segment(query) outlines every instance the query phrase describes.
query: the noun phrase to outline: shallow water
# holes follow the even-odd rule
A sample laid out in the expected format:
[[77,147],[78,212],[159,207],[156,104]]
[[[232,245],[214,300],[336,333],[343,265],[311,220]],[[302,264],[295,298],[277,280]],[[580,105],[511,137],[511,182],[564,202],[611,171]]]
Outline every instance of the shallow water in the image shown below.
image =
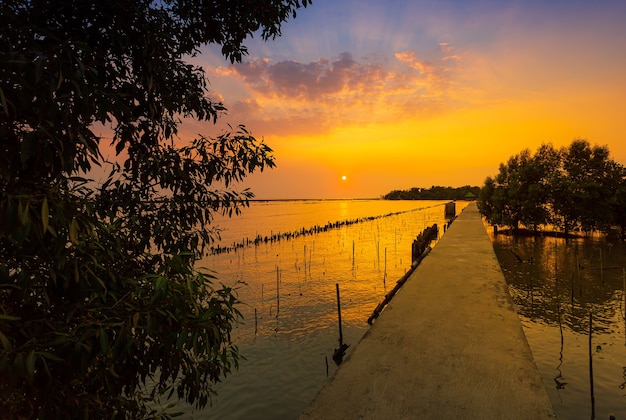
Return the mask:
[[619,419],[626,419],[626,330],[624,301],[626,249],[623,243],[609,241],[602,238],[564,239],[534,237],[516,238],[498,234],[494,239],[494,247],[519,313],[531,349],[558,418],[569,419],[608,419],[611,412]]
[[[183,406],[187,418],[204,419],[254,419],[297,418],[337,368],[331,357],[339,344],[336,284],[340,289],[343,342],[354,346],[368,329],[367,319],[384,296],[407,271],[411,263],[411,242],[428,226],[439,224],[441,236],[445,222],[444,201],[337,200],[326,201],[253,202],[240,218],[222,221],[222,245],[228,247],[245,239],[297,231],[334,222],[372,217],[376,218],[318,233],[238,248],[233,252],[209,255],[199,265],[215,270],[219,282],[231,286],[242,280],[238,293],[245,322],[235,329],[233,339],[246,359],[241,361],[239,370],[215,387],[219,394],[212,406],[198,412]],[[458,202],[456,207],[458,214],[467,203]]]

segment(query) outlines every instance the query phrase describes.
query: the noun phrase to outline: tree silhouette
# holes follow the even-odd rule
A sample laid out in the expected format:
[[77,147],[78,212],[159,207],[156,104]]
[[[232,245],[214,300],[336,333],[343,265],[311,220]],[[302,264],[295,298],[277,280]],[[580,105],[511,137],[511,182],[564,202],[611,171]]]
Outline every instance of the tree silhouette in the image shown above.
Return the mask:
[[556,151],[551,144],[545,144],[538,148],[534,155],[527,149],[509,159],[507,163],[500,165],[499,172],[495,177],[488,177],[480,192],[479,209],[489,222],[495,225],[504,225],[516,230],[523,226],[535,230],[542,226],[555,226],[566,234],[576,229],[587,231],[597,230],[608,231],[614,223],[623,226],[623,217],[620,212],[626,202],[622,193],[624,182],[624,168],[611,159],[608,147],[592,146],[585,140],[576,139],[568,146]]
[[[211,139],[201,135],[184,143],[178,137],[178,128],[183,118],[214,122],[226,110],[207,96],[207,81],[203,69],[185,62],[207,43],[219,44],[225,57],[238,62],[247,51],[243,40],[257,33],[266,41],[280,35],[281,24],[310,0],[278,0],[190,2],[181,0],[34,1],[6,0],[0,3],[0,356],[0,411],[5,418],[136,418],[150,415],[160,395],[175,395],[202,408],[213,394],[212,384],[236,367],[239,353],[229,334],[239,315],[232,289],[214,285],[211,272],[198,270],[196,262],[213,238],[210,222],[215,213],[236,214],[252,195],[248,190],[237,192],[234,186],[248,174],[274,165],[271,150],[240,127]],[[103,126],[111,130],[115,159],[110,162],[101,153]],[[101,183],[90,179],[90,172],[99,166],[109,174]]]

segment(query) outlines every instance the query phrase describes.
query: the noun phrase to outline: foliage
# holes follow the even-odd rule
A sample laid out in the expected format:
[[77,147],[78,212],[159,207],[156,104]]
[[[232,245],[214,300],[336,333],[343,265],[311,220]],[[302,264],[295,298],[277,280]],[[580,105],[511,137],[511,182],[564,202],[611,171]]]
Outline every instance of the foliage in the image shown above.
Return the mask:
[[553,191],[555,215],[557,214],[557,225],[567,232],[576,227],[580,227],[583,231],[600,230],[607,230],[613,220],[611,201],[615,194],[619,181],[619,165],[609,158],[609,151],[607,147],[591,146],[586,141],[576,140],[569,147],[562,149],[562,159],[561,170],[556,179]]
[[492,223],[509,226],[516,230],[522,225],[531,226],[535,229],[549,220],[548,199],[550,169],[555,159],[556,153],[551,145],[543,145],[534,156],[526,149],[510,158],[506,164],[501,164],[498,175],[494,178],[488,178],[483,188],[479,194],[479,207]]
[[392,200],[460,200],[466,198],[469,192],[472,197],[477,197],[480,191],[480,187],[467,185],[462,187],[455,188],[451,187],[433,186],[427,189],[415,187],[409,190],[394,190],[382,196],[383,199]]
[[626,239],[626,168],[622,167],[616,168],[618,181],[617,182],[617,189],[613,199],[610,200],[611,213],[613,217],[613,224],[619,228],[621,237]]
[[[110,0],[104,2],[4,0],[0,5],[0,413],[8,418],[139,418],[160,413],[155,408],[161,396],[174,395],[202,408],[213,395],[212,385],[237,366],[239,352],[230,339],[231,328],[240,317],[233,289],[216,285],[212,273],[197,269],[195,264],[216,233],[209,227],[214,213],[236,214],[252,195],[250,191],[235,192],[235,185],[249,173],[275,165],[270,149],[240,126],[213,138],[201,137],[182,143],[177,130],[183,118],[215,122],[225,108],[207,97],[207,81],[203,69],[184,62],[207,43],[221,44],[223,56],[238,62],[247,51],[242,42],[257,32],[265,41],[280,35],[281,25],[311,0],[276,0],[193,2],[180,1]],[[111,147],[117,155],[111,163],[103,155],[99,131],[112,131]],[[109,174],[101,183],[91,180],[94,168]]]
[[479,209],[489,222],[495,225],[504,225],[516,230],[522,226],[537,229],[541,226],[551,225],[561,229],[566,234],[575,229],[586,231],[599,230],[608,231],[615,223],[624,230],[624,220],[623,209],[626,205],[626,194],[624,187],[626,174],[623,167],[610,159],[608,147],[592,146],[585,140],[576,139],[567,147],[556,150],[549,144],[542,145],[533,156],[529,150],[525,150],[509,159],[506,164],[501,164],[498,175],[487,178],[481,190],[479,200]]

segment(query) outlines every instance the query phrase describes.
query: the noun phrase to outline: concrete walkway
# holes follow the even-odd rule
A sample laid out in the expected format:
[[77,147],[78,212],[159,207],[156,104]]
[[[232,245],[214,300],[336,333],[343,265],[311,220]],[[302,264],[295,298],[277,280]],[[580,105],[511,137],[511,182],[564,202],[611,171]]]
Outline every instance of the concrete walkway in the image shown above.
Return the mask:
[[334,376],[302,414],[301,419],[537,419],[555,418],[554,412],[535,364],[490,241],[475,204],[471,203],[457,218],[433,250],[421,263],[359,343],[348,351],[348,355]]

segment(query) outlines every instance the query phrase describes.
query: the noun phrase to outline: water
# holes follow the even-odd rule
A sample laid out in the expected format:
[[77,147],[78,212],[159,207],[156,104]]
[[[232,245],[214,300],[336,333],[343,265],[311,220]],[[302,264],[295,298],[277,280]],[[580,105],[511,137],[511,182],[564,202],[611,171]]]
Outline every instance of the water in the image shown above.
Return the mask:
[[[229,286],[236,285],[245,322],[235,328],[233,339],[246,359],[241,361],[239,370],[217,385],[218,396],[211,406],[197,412],[185,406],[186,418],[203,419],[243,419],[297,418],[337,369],[332,357],[334,350],[339,347],[336,284],[340,289],[343,342],[354,346],[368,329],[367,319],[384,296],[410,268],[412,240],[427,227],[437,223],[443,235],[445,201],[330,200],[326,201],[286,201],[254,202],[240,217],[215,221],[222,229],[220,247],[235,250],[207,256],[200,265],[215,271],[219,281]],[[301,232],[317,226],[327,226],[346,221],[337,227],[311,234],[282,235],[286,233]],[[242,247],[236,245],[249,243],[258,238],[272,237],[281,239]],[[458,202],[456,206],[458,214],[467,203]]]
[[624,301],[626,249],[623,243],[598,237],[570,240],[542,237],[529,237],[515,238],[498,234],[494,239],[494,247],[519,313],[527,339],[558,418],[569,419],[608,419],[611,412],[619,419],[626,419],[626,330]]

